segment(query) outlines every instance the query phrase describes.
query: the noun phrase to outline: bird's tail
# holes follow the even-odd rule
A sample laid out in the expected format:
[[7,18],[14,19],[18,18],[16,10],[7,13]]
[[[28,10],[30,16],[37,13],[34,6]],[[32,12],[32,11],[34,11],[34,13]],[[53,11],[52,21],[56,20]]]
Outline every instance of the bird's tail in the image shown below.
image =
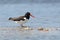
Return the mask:
[[11,17],[7,20],[12,20],[12,17]]

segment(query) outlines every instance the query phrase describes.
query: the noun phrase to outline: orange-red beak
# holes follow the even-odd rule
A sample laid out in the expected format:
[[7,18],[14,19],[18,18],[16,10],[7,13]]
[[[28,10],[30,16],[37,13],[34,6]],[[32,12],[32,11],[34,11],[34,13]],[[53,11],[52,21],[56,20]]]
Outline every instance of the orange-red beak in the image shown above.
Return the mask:
[[36,17],[31,14],[30,15],[30,16],[34,18]]

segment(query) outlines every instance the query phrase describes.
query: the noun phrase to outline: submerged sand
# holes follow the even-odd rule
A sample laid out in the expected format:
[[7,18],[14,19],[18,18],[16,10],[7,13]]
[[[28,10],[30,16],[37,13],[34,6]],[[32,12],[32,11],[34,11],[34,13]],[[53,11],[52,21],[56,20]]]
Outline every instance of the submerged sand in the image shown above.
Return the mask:
[[34,28],[24,27],[20,27],[12,28],[8,27],[10,28],[3,28],[5,27],[2,28],[1,26],[0,30],[16,30],[21,31],[21,30],[25,31],[28,30],[33,31],[31,30],[43,31],[60,31],[60,28],[44,28],[40,27],[38,28]]
[[58,37],[60,40],[60,28],[27,28],[29,27],[21,28],[17,27],[15,28],[0,28],[0,39],[3,40],[36,40],[34,39],[39,40],[41,39],[44,40],[50,39],[48,40],[53,39],[57,39],[58,40]]

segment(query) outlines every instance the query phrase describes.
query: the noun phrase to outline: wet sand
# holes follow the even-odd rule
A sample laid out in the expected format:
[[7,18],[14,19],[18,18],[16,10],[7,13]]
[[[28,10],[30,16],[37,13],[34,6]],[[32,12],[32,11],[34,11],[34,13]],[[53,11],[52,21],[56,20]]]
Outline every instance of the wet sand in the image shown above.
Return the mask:
[[21,28],[17,27],[18,28],[0,28],[0,39],[3,40],[36,40],[34,39],[39,40],[41,39],[44,40],[50,39],[49,40],[53,38],[54,39],[58,39],[59,38],[60,40],[59,34],[60,36],[60,30],[59,32],[60,29],[57,28],[57,31],[56,28],[27,28],[29,27],[25,28]]
[[10,28],[4,28],[6,27],[2,28],[1,26],[0,30],[21,30],[19,31],[24,30],[24,31],[27,30],[32,30],[43,31],[59,31],[60,29],[60,28],[44,28],[40,27],[38,28],[34,28],[24,27],[20,27],[12,28],[8,27]]

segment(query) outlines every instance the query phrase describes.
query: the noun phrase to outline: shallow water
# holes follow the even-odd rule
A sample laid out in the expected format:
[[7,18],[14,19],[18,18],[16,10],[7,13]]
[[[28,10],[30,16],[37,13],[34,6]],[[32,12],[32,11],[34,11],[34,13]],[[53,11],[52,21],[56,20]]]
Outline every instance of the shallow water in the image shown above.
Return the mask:
[[60,8],[60,4],[59,3],[55,3],[51,4],[50,2],[50,4],[46,4],[46,2],[44,5],[44,3],[42,4],[7,4],[3,5],[5,4],[1,5],[0,6],[0,27],[3,26],[3,27],[6,26],[4,27],[11,26],[16,26],[20,25],[8,20],[9,17],[17,17],[23,15],[28,11],[32,13],[32,15],[33,15],[37,18],[31,18],[28,23],[25,24],[25,25],[37,27],[41,26],[44,27],[60,27],[59,23],[60,25],[60,10],[59,12]]
[[[49,27],[47,28],[51,27],[56,28],[56,27],[60,27],[60,3],[50,3],[48,4],[44,3],[46,4],[43,3],[41,4],[0,4],[0,27],[3,28],[8,28],[6,27],[11,28],[15,28],[21,25],[19,24],[14,23],[16,22],[10,21],[7,19],[10,17],[15,17],[23,15],[28,11],[32,13],[36,18],[31,18],[28,23],[24,24],[25,25],[33,28],[44,27]],[[5,30],[1,29],[0,32],[0,39],[3,40],[60,40],[60,31],[53,31],[45,32],[41,32],[37,30],[31,31],[26,31],[12,30]]]
[[35,30],[22,30],[15,28],[1,28],[0,31],[0,39],[3,40],[60,40],[60,31],[54,31],[56,30],[52,31],[47,31],[47,32]]

